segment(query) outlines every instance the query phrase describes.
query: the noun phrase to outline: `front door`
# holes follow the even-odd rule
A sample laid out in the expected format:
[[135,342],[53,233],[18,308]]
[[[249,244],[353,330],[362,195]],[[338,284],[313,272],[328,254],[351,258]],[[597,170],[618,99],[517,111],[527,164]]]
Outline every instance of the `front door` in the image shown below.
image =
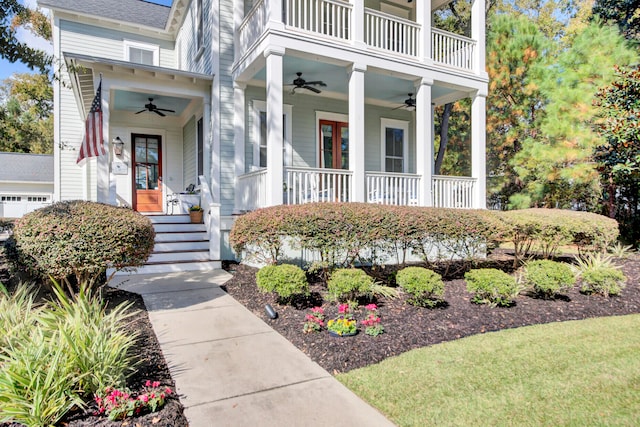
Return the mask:
[[321,167],[333,169],[349,169],[349,144],[348,123],[324,120],[320,120],[320,137]]
[[156,135],[151,135],[133,134],[132,139],[134,146],[132,157],[134,186],[133,199],[133,209],[139,212],[163,212],[162,191],[162,160],[161,137]]

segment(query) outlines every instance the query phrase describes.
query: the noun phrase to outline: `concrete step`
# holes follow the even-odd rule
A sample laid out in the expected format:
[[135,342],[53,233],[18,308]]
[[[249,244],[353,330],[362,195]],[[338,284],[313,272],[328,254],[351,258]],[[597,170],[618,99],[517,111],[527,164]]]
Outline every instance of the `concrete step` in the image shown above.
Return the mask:
[[195,241],[172,241],[160,242],[156,241],[153,251],[154,253],[167,252],[175,252],[197,250],[209,250],[209,242],[205,240],[199,240]]
[[206,226],[203,224],[179,223],[158,223],[153,226],[156,233],[161,232],[187,232],[206,231]]
[[149,218],[153,224],[172,223],[190,223],[190,216],[181,214],[179,215],[148,215],[147,218]]
[[196,251],[167,252],[152,253],[147,262],[147,264],[159,262],[169,262],[192,261],[209,261],[209,251],[194,250]]
[[[134,272],[121,272],[116,273],[116,276],[123,276],[135,274],[148,274],[167,273],[185,271],[209,271],[223,268],[220,260],[209,260],[211,261],[197,262],[180,262],[158,263],[147,264],[139,268]],[[111,272],[107,271],[107,275],[109,276]]]
[[207,237],[206,231],[195,231],[191,232],[156,232],[155,243],[163,242],[168,242],[191,241],[206,241]]

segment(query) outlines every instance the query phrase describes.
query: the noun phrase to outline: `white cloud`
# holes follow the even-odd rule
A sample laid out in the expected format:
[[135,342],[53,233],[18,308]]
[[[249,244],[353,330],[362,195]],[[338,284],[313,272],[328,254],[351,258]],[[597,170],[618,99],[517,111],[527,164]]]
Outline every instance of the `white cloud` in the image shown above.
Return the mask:
[[[43,50],[49,54],[53,54],[53,47],[51,42],[40,37],[36,36],[29,31],[21,28],[16,29],[16,37],[18,41],[25,43],[31,47],[38,49]],[[37,8],[37,0],[22,0],[21,3],[25,6],[31,8]],[[48,10],[42,10],[43,13],[48,16]]]

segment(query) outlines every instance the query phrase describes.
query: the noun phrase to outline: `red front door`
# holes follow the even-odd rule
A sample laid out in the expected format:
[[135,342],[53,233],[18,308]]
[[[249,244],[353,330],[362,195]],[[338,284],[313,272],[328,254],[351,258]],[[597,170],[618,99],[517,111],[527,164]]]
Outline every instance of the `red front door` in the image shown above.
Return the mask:
[[161,137],[156,135],[152,135],[132,134],[133,147],[132,154],[134,187],[133,196],[133,209],[139,212],[163,212],[162,185],[162,160]]

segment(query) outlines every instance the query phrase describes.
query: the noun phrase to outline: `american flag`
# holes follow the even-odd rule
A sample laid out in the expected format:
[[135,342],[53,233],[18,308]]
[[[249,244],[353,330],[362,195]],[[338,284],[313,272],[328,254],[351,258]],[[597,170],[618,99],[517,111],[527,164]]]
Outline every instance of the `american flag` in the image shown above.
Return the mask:
[[85,122],[85,134],[80,147],[80,151],[76,162],[79,163],[87,158],[94,157],[106,154],[106,151],[104,147],[103,136],[102,108],[101,105],[101,87],[102,81],[100,81],[96,94],[92,102],[91,108]]

